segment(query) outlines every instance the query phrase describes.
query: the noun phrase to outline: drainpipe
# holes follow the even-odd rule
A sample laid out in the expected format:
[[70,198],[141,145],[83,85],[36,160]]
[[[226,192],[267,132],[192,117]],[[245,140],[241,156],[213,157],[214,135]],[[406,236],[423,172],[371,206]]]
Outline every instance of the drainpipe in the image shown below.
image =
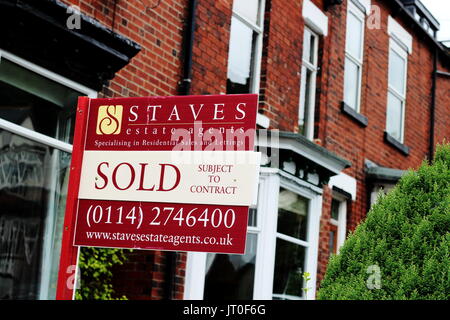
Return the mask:
[[437,72],[437,57],[438,55],[437,48],[435,48],[433,54],[433,62],[432,85],[431,100],[430,121],[430,125],[429,148],[429,156],[428,154],[430,164],[432,160],[434,155],[434,147],[435,141],[434,137],[435,133],[435,120],[436,98],[436,94]]
[[[188,17],[185,32],[183,50],[184,61],[183,62],[183,77],[179,84],[179,95],[189,95],[191,91],[192,73],[193,48],[194,42],[194,36],[196,20],[196,16],[197,0],[189,0]],[[164,300],[169,300],[173,299],[174,288],[175,284],[175,279],[177,260],[177,252],[168,251],[166,254],[166,264],[164,280],[163,297]]]
[[197,0],[189,0],[189,6],[188,19],[186,27],[185,35],[184,40],[184,48],[183,77],[180,82],[179,95],[189,95],[191,90],[192,72],[193,47],[194,45],[194,36],[196,21],[196,16]]

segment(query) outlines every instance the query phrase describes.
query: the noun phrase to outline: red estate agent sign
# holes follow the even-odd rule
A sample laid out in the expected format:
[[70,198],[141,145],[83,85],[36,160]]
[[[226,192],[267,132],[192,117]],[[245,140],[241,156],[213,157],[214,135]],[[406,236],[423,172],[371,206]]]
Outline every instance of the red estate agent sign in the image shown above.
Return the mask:
[[227,253],[245,253],[248,206],[255,200],[259,163],[259,153],[253,152],[257,109],[257,95],[231,95],[98,99],[80,98],[78,108],[62,246],[57,298],[62,299],[71,299],[73,292],[68,271],[76,264],[77,246],[85,246]]

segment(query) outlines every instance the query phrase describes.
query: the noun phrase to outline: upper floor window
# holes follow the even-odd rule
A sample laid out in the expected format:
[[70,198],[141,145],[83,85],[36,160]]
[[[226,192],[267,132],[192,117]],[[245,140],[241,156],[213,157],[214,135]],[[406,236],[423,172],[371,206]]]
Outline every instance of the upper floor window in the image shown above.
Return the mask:
[[412,52],[412,36],[399,24],[389,15],[388,24],[388,32],[390,36],[389,45],[388,80],[387,108],[386,113],[386,131],[389,135],[400,143],[404,143],[405,117],[407,79],[407,72],[408,54]]
[[304,0],[303,5],[302,12],[305,24],[303,39],[301,76],[300,83],[299,115],[298,119],[299,133],[312,140],[314,136],[314,121],[316,98],[316,76],[319,69],[319,58],[318,49],[320,36],[327,36],[328,32],[328,17],[313,3],[309,0]]
[[264,0],[234,0],[233,5],[233,12],[231,22],[230,38],[228,58],[227,83],[227,94],[250,93],[256,93],[259,89],[259,81],[262,40]]
[[365,18],[364,12],[363,12],[350,1],[348,2],[346,35],[345,58],[344,92],[344,101],[346,104],[357,112],[360,112],[361,90],[362,69],[363,63],[363,57]]
[[299,117],[299,133],[305,136],[309,139],[313,139],[314,129],[314,110],[316,86],[316,76],[318,68],[318,42],[319,38],[317,34],[305,26],[303,45],[302,67],[301,76],[300,98]]
[[394,138],[400,142],[403,142],[404,136],[404,121],[405,115],[406,93],[407,59],[407,53],[396,41],[391,39],[390,43],[389,54],[388,89],[387,109],[386,116],[386,131]]
[[346,236],[346,223],[347,203],[347,199],[338,196],[334,196],[331,203],[331,217],[330,221],[329,244],[329,254],[337,254],[340,248],[345,240]]

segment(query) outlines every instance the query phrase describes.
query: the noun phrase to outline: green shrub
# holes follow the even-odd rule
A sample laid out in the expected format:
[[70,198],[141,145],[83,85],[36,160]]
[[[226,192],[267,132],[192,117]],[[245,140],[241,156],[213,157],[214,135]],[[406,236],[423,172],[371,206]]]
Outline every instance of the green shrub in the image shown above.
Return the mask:
[[112,282],[112,267],[115,265],[121,265],[127,260],[123,250],[119,249],[110,249],[100,248],[82,247],[80,250],[80,254],[78,263],[80,270],[80,287],[76,292],[76,300],[125,300],[126,296],[116,297],[111,280]]
[[[410,171],[402,178],[394,189],[387,196],[381,196],[369,212],[365,221],[358,226],[345,242],[338,255],[331,258],[323,281],[317,295],[319,299],[390,299],[408,299],[447,300],[450,296],[450,182],[450,143],[437,147],[435,158],[431,166],[424,162],[417,172]],[[380,283],[373,282],[378,267]]]

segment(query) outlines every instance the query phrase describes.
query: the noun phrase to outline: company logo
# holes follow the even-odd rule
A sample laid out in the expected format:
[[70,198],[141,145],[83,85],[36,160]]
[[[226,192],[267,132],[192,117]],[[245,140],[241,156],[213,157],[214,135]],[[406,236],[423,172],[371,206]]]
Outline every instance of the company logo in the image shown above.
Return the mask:
[[115,135],[120,134],[121,130],[121,126],[123,110],[123,105],[106,105],[104,106],[100,106],[98,112],[97,124],[96,129],[96,133],[99,135]]

